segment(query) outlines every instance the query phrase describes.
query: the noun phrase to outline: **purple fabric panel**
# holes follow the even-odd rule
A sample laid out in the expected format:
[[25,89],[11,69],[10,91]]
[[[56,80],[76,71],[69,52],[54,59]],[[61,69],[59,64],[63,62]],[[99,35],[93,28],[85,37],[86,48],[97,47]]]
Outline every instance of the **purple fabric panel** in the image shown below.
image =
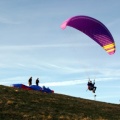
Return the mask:
[[104,25],[99,21],[93,18],[86,16],[74,16],[76,17],[72,17],[71,20],[70,18],[66,24],[68,26],[75,28],[79,30],[90,37],[91,38],[101,46],[104,46],[111,43],[114,43],[114,40],[111,34],[108,29],[107,29],[105,25]]

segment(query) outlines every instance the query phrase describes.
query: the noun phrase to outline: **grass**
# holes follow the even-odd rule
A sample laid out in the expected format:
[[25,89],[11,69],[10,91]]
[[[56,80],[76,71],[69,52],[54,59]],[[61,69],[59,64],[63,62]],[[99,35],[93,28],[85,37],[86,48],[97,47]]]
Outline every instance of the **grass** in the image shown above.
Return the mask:
[[10,87],[2,86],[1,84],[0,89],[0,120],[120,120],[120,105],[107,103],[88,100],[80,98],[72,97],[60,94],[55,94],[57,93],[51,94],[43,93],[36,91],[29,90],[29,91],[18,89],[17,89]]

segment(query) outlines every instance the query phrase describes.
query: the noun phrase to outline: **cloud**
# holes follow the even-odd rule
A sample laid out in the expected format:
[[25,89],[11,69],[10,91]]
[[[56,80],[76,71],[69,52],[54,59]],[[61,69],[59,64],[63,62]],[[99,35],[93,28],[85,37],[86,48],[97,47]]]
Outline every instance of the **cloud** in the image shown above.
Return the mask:
[[47,83],[43,83],[40,85],[51,86],[65,86],[74,85],[86,83],[86,80],[68,80],[70,81],[66,81],[56,82]]
[[10,19],[11,18],[0,17],[0,23],[7,24],[21,24],[21,22]]
[[[84,79],[80,80],[71,80],[65,81],[53,82],[41,83],[41,85],[50,86],[70,86],[82,84],[87,84],[88,80],[89,79]],[[112,80],[116,81],[114,80],[120,80],[117,78],[99,78],[95,81],[97,82],[101,82],[105,81],[103,82],[108,81],[114,81]],[[113,87],[112,85],[111,87]],[[114,85],[114,87],[115,87],[115,86]]]
[[[23,81],[26,79],[29,79],[25,76],[23,77],[19,76],[16,76],[18,77],[14,77],[4,78],[0,80],[0,84],[6,85],[10,85],[16,83],[22,83],[23,82],[24,85],[24,82]],[[21,81],[21,80],[22,80],[22,81]]]
[[79,44],[77,43],[72,44],[74,43],[64,43],[62,44],[46,44],[40,45],[42,44],[38,45],[39,44],[35,45],[4,45],[0,46],[0,49],[6,49],[17,50],[21,49],[20,50],[30,49],[39,48],[44,48],[42,49],[47,48],[56,48],[60,47],[61,48],[73,47],[77,48],[75,47],[81,47],[90,46],[86,43]]

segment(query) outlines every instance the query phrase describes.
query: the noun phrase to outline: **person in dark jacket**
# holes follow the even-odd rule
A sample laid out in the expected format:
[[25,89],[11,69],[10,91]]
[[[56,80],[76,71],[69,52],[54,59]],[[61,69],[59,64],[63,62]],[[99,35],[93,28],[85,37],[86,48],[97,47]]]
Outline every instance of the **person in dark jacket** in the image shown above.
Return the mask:
[[36,84],[38,87],[39,83],[39,78],[37,78],[36,80]]
[[32,85],[32,77],[30,77],[28,81],[29,86]]
[[93,85],[95,85],[95,79],[93,83],[92,82],[89,78],[88,85],[87,83],[88,87],[88,88],[91,92],[92,90],[94,94],[95,92],[97,87]]

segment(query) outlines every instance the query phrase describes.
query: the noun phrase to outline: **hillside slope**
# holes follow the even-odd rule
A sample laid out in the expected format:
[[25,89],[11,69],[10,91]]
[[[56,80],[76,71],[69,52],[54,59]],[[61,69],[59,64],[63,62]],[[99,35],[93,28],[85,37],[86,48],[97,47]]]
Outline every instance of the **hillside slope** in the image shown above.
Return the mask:
[[120,105],[104,103],[95,101],[72,97],[64,95],[56,94],[51,94],[43,93],[35,91],[30,90],[28,91],[19,89],[15,89],[11,87],[1,86],[0,87],[0,120],[120,120]]

